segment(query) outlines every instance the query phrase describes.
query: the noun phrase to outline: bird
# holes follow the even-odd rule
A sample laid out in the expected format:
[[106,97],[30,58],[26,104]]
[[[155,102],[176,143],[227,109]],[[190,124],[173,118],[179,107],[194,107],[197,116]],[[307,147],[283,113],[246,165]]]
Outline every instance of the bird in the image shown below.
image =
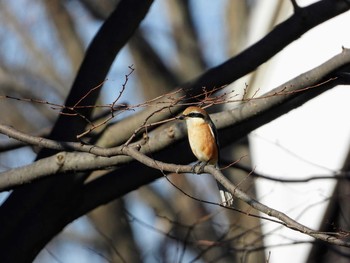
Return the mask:
[[[199,107],[195,106],[188,106],[178,118],[186,121],[188,136],[190,147],[193,153],[198,160],[198,164],[202,163],[201,168],[202,170],[205,165],[209,164],[214,166],[218,168],[219,156],[219,144],[217,132],[216,128],[213,122],[207,112],[203,109]],[[225,187],[218,182],[217,182],[219,190],[220,196],[221,201],[223,205],[228,206],[232,206],[233,201],[233,197],[231,193],[227,191]]]

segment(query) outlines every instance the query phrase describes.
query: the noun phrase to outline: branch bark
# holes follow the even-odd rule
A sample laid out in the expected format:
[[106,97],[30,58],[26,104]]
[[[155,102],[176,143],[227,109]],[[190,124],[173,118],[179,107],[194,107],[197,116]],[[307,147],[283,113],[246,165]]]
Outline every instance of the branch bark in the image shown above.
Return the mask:
[[[346,235],[341,233],[333,233],[333,234],[315,231],[308,227],[299,223],[282,212],[267,206],[261,203],[248,195],[230,182],[219,170],[212,166],[208,165],[204,167],[203,172],[211,174],[218,181],[236,197],[255,209],[271,217],[278,219],[281,224],[287,227],[328,243],[340,246],[350,247],[350,242],[340,239],[343,237],[345,240]],[[141,153],[135,149],[126,146],[122,151],[125,154],[130,156],[139,162],[144,164],[154,169],[161,171],[164,176],[165,172],[182,173],[189,173],[193,172],[193,167],[189,165],[179,165],[166,163],[155,160]],[[250,216],[250,212],[246,214]]]
[[[60,174],[59,179],[53,180],[48,184],[37,183],[14,191],[11,196],[1,207],[0,214],[1,235],[0,240],[0,252],[4,261],[13,262],[20,262],[31,261],[42,247],[69,222],[86,212],[127,192],[160,177],[161,173],[155,174],[153,169],[145,169],[140,164],[122,167],[116,172],[87,184],[81,185],[87,175],[68,175]],[[309,29],[330,18],[348,10],[350,6],[344,1],[336,1],[324,0],[305,8],[280,25],[261,41],[237,57],[211,70],[194,80],[183,85],[189,94],[200,93],[202,86],[211,88],[227,84],[254,69]],[[67,105],[72,105],[93,87],[102,82],[118,50],[111,49],[112,55],[106,52],[106,47],[110,47],[110,43],[102,41],[101,46],[96,48],[95,54],[88,54],[75,82],[73,94],[66,101]],[[121,22],[110,26],[109,36],[113,38],[118,31],[123,40],[115,44],[117,46],[128,39],[123,36],[131,34],[129,25],[136,27],[147,11],[152,1],[129,1],[121,1],[126,7],[126,11],[132,11],[131,16],[127,16],[130,12],[120,12]],[[55,140],[68,141],[74,139],[75,134],[83,129],[87,123],[83,121],[67,119],[61,116],[55,126],[50,138]],[[261,121],[254,119],[253,115],[249,118],[235,123],[238,135],[246,133],[253,128],[282,114],[282,110],[276,114],[264,110],[260,113]],[[333,81],[326,85],[322,85],[318,92],[301,92],[293,94],[285,102],[289,109],[299,103],[304,102],[322,91],[340,83]],[[163,151],[168,159],[186,162],[192,158],[188,155],[178,156],[182,145],[178,145],[179,148]],[[135,122],[128,127],[130,132],[123,134],[128,137],[153,110],[143,112],[132,118]],[[155,137],[151,138],[145,146],[146,151],[151,149],[155,153],[166,147],[154,142],[162,135],[155,131]],[[178,126],[175,132],[175,138],[179,138],[184,135],[182,127]],[[171,127],[167,129],[169,133],[161,136],[169,141],[173,140]],[[113,137],[121,137],[120,142],[124,142],[121,128]],[[269,109],[283,108],[283,102],[279,102]],[[232,134],[231,126],[224,124],[225,130]],[[92,97],[86,103],[91,105],[95,102],[96,98]],[[57,151],[43,153],[40,157],[47,156]],[[81,114],[89,117],[91,113],[87,110]],[[246,128],[243,124],[249,120],[253,120]],[[134,181],[130,183],[130,174],[134,175]],[[158,115],[158,119],[163,119],[165,115]],[[135,5],[142,5],[142,8],[135,8]],[[127,122],[120,122],[119,128]],[[159,148],[153,148],[151,141]],[[253,114],[246,109],[245,114]],[[119,176],[111,180],[112,175]],[[117,30],[113,25],[121,28]],[[223,137],[223,141],[230,139]]]
[[[293,79],[258,98],[252,98],[235,109],[211,115],[220,133],[220,138],[224,145],[231,144],[246,135],[254,129],[284,114],[323,92],[341,83],[349,81],[336,76],[341,76],[345,65],[350,65],[350,50],[344,48],[342,52],[321,65]],[[1,173],[0,181],[0,190],[7,190],[19,185],[30,182],[33,180],[62,172],[71,172],[88,171],[96,169],[105,169],[112,166],[121,166],[132,161],[132,159],[122,155],[124,146],[105,148],[92,145],[83,145],[79,143],[58,141],[27,135],[7,126],[0,124],[0,132],[8,136],[26,143],[58,151],[78,151],[73,153],[61,152],[56,155],[42,159],[30,165]],[[158,128],[154,131],[148,134],[147,142],[139,141],[133,144],[147,154],[155,154],[180,141],[186,137],[186,132],[182,122],[175,122]],[[187,158],[187,162],[192,161]]]
[[[296,13],[276,27],[262,39],[236,56],[217,66],[208,70],[192,80],[181,85],[180,88],[183,88],[188,98],[195,95],[201,94],[203,87],[206,87],[208,91],[212,90],[216,87],[224,86],[229,84],[251,72],[259,66],[267,61],[292,42],[300,37],[306,32],[316,26],[350,9],[350,5],[345,1],[339,0],[335,1],[329,0],[323,0],[302,8]],[[154,109],[146,109],[127,118],[110,127],[103,135],[101,142],[104,147],[110,147],[124,143],[135,130],[154,112]],[[180,112],[184,107],[174,108],[172,112],[164,111],[151,117],[148,122],[156,122],[168,118],[173,113]],[[163,102],[162,106],[167,106]]]
[[[59,174],[61,175],[16,189],[2,205],[0,211],[0,223],[1,227],[0,252],[3,256],[2,260],[8,262],[31,262],[43,246],[71,220],[69,210],[79,203],[81,186],[85,178],[85,174]],[[116,9],[102,26],[89,47],[74,83],[65,105],[73,105],[80,99],[92,88],[103,82],[116,55],[129,39],[147,13],[153,1],[124,0],[120,2]],[[75,135],[86,127],[85,120],[70,118],[60,115],[50,135],[50,139],[71,141],[75,139]],[[94,105],[98,96],[97,92],[84,100],[85,105]],[[46,150],[39,154],[39,159],[56,153],[56,151]],[[88,119],[92,109],[85,108],[81,113]]]
[[[244,104],[232,110],[210,115],[219,130],[220,145],[228,145],[241,138],[254,129],[274,119],[295,108],[325,91],[340,84],[344,83],[341,77],[318,86],[317,82],[323,77],[319,76],[320,78],[314,79],[312,83],[306,82],[312,86],[306,86],[305,88],[316,85],[317,87],[307,89],[302,92],[291,92],[277,99],[278,103],[269,107],[269,101],[267,97],[261,101],[260,106],[256,105],[259,100],[251,101],[251,109],[243,109],[248,106]],[[117,170],[110,172],[110,173],[87,184],[84,193],[84,200],[94,200],[88,203],[81,202],[81,211],[77,210],[75,212],[83,214],[91,209],[95,206],[102,204],[119,197],[131,191],[136,189],[142,185],[147,184],[162,176],[160,173],[155,173],[153,169],[148,169],[144,166],[137,163],[130,163],[130,165],[121,167]],[[152,150],[152,156],[162,161],[166,162],[187,163],[195,161],[187,143],[181,143],[185,135],[185,128],[175,123],[164,127],[160,127],[150,133],[147,143],[143,145],[141,151],[145,150],[144,154]],[[331,58],[330,64],[326,63],[321,66],[328,68],[325,72],[325,80],[346,70],[343,66],[349,66],[350,52],[346,51],[335,57],[343,61],[339,66],[338,73],[334,67],[337,63]],[[301,78],[297,78],[300,85],[307,78],[307,74],[303,74]],[[270,95],[285,89],[286,85],[281,85],[280,89],[272,91]],[[166,147],[172,143],[177,140],[176,147]],[[133,174],[133,181],[128,180],[130,174]],[[102,187],[104,189],[103,193],[99,192]],[[348,62],[344,62],[345,57],[347,57]],[[317,72],[317,68],[315,68],[314,74]],[[288,88],[294,88],[289,85]]]

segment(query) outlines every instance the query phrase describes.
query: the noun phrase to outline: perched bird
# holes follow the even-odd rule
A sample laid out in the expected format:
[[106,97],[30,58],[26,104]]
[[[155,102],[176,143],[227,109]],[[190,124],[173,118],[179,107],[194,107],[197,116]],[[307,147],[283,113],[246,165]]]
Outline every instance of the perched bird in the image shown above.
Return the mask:
[[[207,164],[210,164],[218,167],[219,153],[219,146],[217,133],[216,128],[210,117],[205,110],[195,106],[191,106],[185,109],[185,110],[179,118],[186,120],[188,135],[189,142],[192,152],[203,166]],[[232,194],[225,189],[219,182],[218,185],[221,200],[223,205],[231,206],[233,201]]]

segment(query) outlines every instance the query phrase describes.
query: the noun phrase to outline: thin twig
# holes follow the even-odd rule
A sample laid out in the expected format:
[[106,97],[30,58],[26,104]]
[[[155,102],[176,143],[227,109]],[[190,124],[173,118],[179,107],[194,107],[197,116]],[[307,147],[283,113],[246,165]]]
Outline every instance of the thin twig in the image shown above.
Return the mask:
[[[243,201],[255,209],[269,216],[280,220],[282,224],[289,228],[303,233],[318,239],[337,245],[350,247],[350,242],[347,242],[340,239],[346,233],[335,233],[332,235],[315,231],[301,224],[279,211],[271,208],[257,201],[239,189],[223,176],[221,172],[212,166],[205,166],[204,172],[212,174],[215,178],[219,182],[237,198]],[[51,173],[70,171],[75,171],[91,169],[97,165],[99,158],[102,162],[99,168],[108,167],[113,165],[114,158],[95,157],[92,165],[91,162],[87,162],[93,166],[82,166],[80,169],[79,162],[76,162],[69,164],[72,160],[68,158],[63,154],[57,154],[53,159],[55,166],[50,168],[48,163],[45,163],[50,157],[37,161],[35,165],[44,169],[46,174],[50,174],[47,170],[51,169]],[[129,156],[144,164],[157,170],[180,173],[187,173],[192,171],[193,167],[188,165],[176,165],[157,161],[143,154],[135,149],[124,145],[123,147],[115,147],[119,150],[114,154]],[[81,145],[74,143],[66,143],[54,142],[43,138],[40,143],[46,143],[51,146],[59,148],[66,147],[71,147],[73,150],[79,148],[91,152],[99,150],[100,148],[91,146]],[[5,184],[12,180],[16,181],[16,176],[12,176],[18,171],[19,176],[18,183],[22,184],[25,183],[25,178],[23,176],[23,170],[25,168],[19,168],[3,173],[0,178],[5,182]],[[17,133],[11,129],[11,127],[1,126],[0,127],[6,131],[11,131],[13,135]],[[29,177],[27,182],[29,182],[34,179]],[[86,165],[86,160],[84,157],[82,161]],[[33,139],[37,143],[38,138],[34,137]],[[22,136],[19,132],[18,137]],[[31,169],[35,169],[34,165]]]

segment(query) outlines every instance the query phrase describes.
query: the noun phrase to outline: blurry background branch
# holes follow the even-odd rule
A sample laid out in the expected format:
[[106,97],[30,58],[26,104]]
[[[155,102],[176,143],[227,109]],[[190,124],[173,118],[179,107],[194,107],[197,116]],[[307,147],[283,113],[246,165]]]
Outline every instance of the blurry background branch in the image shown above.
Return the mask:
[[[224,145],[231,144],[242,137],[248,134],[250,131],[300,105],[327,90],[337,85],[347,83],[342,77],[331,77],[341,75],[337,70],[343,73],[346,68],[344,66],[350,64],[350,51],[343,48],[343,52],[318,67],[307,72],[274,89],[268,93],[256,98],[245,98],[246,102],[239,107],[232,110],[218,113],[212,117],[220,131],[220,128],[225,128],[224,133],[230,135],[219,137],[225,141]],[[10,189],[15,186],[46,176],[55,174],[59,172],[73,172],[100,169],[105,167],[114,166],[119,166],[131,160],[127,158],[99,158],[96,156],[106,156],[108,157],[122,154],[123,146],[108,149],[92,145],[83,145],[79,143],[55,141],[43,138],[27,135],[5,125],[0,125],[0,132],[8,136],[23,142],[43,148],[59,151],[79,151],[89,153],[92,155],[80,155],[76,153],[71,154],[67,153],[50,157],[45,160],[46,165],[43,165],[43,160],[28,166],[15,169],[2,173],[0,187],[2,189]],[[142,152],[150,154],[158,152],[183,139],[186,135],[182,127],[183,123],[168,124],[165,128],[161,126],[152,133],[148,133],[146,142],[140,141],[134,143],[141,148]],[[28,168],[31,172],[25,172]],[[35,165],[36,169],[30,167]],[[162,135],[165,139],[160,139]],[[52,167],[48,170],[48,165]],[[254,119],[259,118],[258,122]],[[239,126],[243,127],[238,130]]]
[[[9,197],[0,207],[1,243],[0,251],[5,262],[30,262],[42,250],[37,262],[48,262],[54,257],[62,261],[73,261],[65,255],[82,257],[88,253],[88,261],[133,262],[174,261],[183,262],[198,260],[205,262],[266,262],[265,253],[270,247],[263,242],[276,232],[262,233],[262,224],[258,218],[248,217],[240,213],[227,212],[190,199],[165,180],[149,183],[164,175],[126,157],[99,158],[106,164],[119,164],[117,169],[100,170],[98,156],[76,151],[90,151],[89,144],[98,146],[91,151],[119,152],[121,145],[130,138],[142,146],[141,151],[156,159],[171,163],[186,164],[194,159],[184,139],[186,133],[182,123],[159,123],[174,116],[189,103],[200,103],[209,94],[220,99],[226,92],[231,98],[231,103],[225,103],[225,110],[216,105],[208,110],[219,113],[211,115],[220,130],[220,143],[225,146],[225,160],[237,160],[244,156],[250,156],[251,148],[246,137],[248,133],[340,84],[349,83],[346,77],[347,51],[322,66],[323,71],[298,77],[260,98],[260,80],[264,77],[274,78],[265,66],[266,62],[309,30],[326,21],[347,11],[350,7],[346,1],[323,0],[307,6],[299,1],[270,3],[270,14],[263,11],[264,2],[248,1],[207,2],[205,8],[195,1],[179,0],[156,1],[150,9],[151,1],[86,0],[74,1],[26,1],[20,3],[1,2],[0,20],[3,25],[0,31],[0,95],[37,99],[65,106],[64,114],[59,114],[42,104],[17,102],[0,99],[1,123],[21,131],[23,135],[31,134],[49,137],[53,149],[40,151],[37,161],[32,162],[40,147],[20,147],[1,136],[2,152],[0,158],[3,175],[10,173],[12,168],[37,166],[44,176],[48,174],[38,164],[56,156],[48,157],[62,150],[69,150],[66,156],[88,157],[82,164],[89,166],[92,172],[70,173],[34,181],[2,195]],[[213,199],[212,189],[216,185],[204,175],[199,177],[171,174],[167,176],[181,190],[204,199]],[[255,181],[249,176],[251,169],[238,173],[236,169],[230,180],[256,199]],[[111,105],[119,93],[129,65],[134,65],[135,71],[122,94],[123,105],[118,112],[105,112],[99,105]],[[88,145],[72,143],[78,134],[90,129],[87,120],[96,120],[97,124],[111,114],[116,114],[107,124],[91,130],[82,140]],[[77,244],[79,239],[88,249],[75,253],[58,253],[66,243]],[[82,104],[75,117],[67,110],[83,98]],[[237,201],[235,205],[240,211],[250,211],[249,207]],[[36,138],[23,137],[27,143],[40,144]],[[243,158],[245,167],[252,168],[251,158]],[[80,216],[77,226],[65,226]],[[166,101],[164,94],[173,94],[178,97]],[[335,209],[334,218],[343,218],[339,209]],[[340,228],[347,229],[349,225],[338,219]],[[98,85],[102,86],[85,98],[86,94]],[[64,232],[47,245],[64,227]],[[78,233],[82,225],[90,230]],[[209,34],[202,32],[210,24]],[[25,175],[29,178],[35,174],[27,171]],[[81,216],[89,211],[88,220]],[[53,127],[50,135],[46,136],[49,127]],[[340,199],[346,195],[346,191],[341,191]],[[145,21],[139,26],[140,22],[147,13]],[[346,202],[342,202],[342,209],[346,209]],[[226,86],[235,81],[235,86]],[[123,196],[138,187],[133,193]],[[185,101],[174,103],[185,97]],[[265,19],[256,20],[259,15]]]

